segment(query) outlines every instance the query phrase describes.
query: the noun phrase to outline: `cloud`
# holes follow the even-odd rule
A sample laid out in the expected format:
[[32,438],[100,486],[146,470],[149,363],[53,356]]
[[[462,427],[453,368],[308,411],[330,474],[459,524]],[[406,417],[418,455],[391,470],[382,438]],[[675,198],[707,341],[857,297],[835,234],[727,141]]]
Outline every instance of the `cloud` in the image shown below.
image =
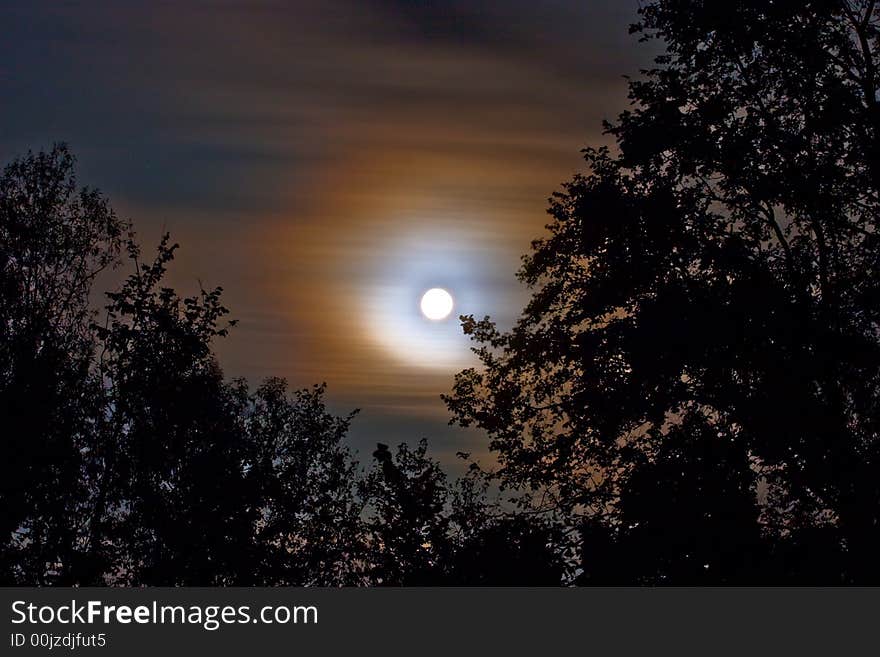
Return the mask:
[[299,386],[327,380],[338,400],[363,400],[384,414],[408,409],[434,421],[444,413],[438,394],[448,390],[458,359],[445,371],[425,371],[417,357],[394,358],[375,328],[387,321],[403,350],[408,344],[406,321],[417,308],[401,308],[396,322],[381,296],[396,274],[407,276],[409,259],[447,239],[433,269],[438,277],[467,276],[453,284],[469,291],[475,315],[490,313],[509,325],[527,294],[513,278],[521,256],[546,222],[546,197],[580,167],[580,147],[605,141],[599,123],[625,105],[624,73],[632,73],[651,56],[626,35],[626,25],[634,19],[637,2],[410,2],[390,0],[371,2],[209,1],[61,3],[31,0],[0,7],[0,81],[6,101],[0,108],[0,152],[4,155],[66,139],[80,156],[82,181],[102,187],[150,240],[167,227],[182,244],[173,282],[191,289],[197,279],[226,287],[226,302],[242,323],[219,349],[228,374],[253,378],[282,374]]

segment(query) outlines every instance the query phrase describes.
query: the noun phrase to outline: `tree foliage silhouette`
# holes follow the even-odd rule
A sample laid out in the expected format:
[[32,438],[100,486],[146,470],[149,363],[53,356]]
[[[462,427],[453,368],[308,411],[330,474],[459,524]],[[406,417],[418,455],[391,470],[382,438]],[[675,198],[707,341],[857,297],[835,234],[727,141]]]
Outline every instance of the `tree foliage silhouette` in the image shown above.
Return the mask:
[[379,444],[373,455],[377,465],[363,484],[364,497],[374,508],[370,531],[372,543],[377,546],[376,573],[384,585],[423,585],[443,582],[444,568],[452,550],[449,538],[449,518],[444,512],[448,496],[448,489],[445,476],[437,463],[426,456],[427,444],[423,439],[414,450],[402,443],[394,455],[386,445]]
[[[460,372],[447,402],[458,423],[484,427],[499,458],[498,478],[506,486],[543,489],[545,502],[584,527],[582,572],[587,580],[613,571],[618,581],[664,582],[799,578],[828,581],[878,581],[880,537],[878,293],[880,256],[876,227],[880,189],[880,110],[878,94],[878,17],[874,1],[761,2],[707,3],[691,0],[664,0],[646,5],[633,32],[666,45],[654,68],[629,85],[633,108],[606,126],[618,147],[585,150],[590,174],[577,176],[551,199],[549,237],[536,241],[519,275],[535,292],[514,329],[504,333],[488,319],[464,318],[464,330],[483,345],[477,350],[486,369]],[[838,567],[821,571],[797,563],[808,541]],[[749,554],[772,551],[773,559],[730,554],[730,545],[745,545]]]
[[351,418],[334,417],[325,410],[322,387],[289,394],[284,380],[270,379],[251,394],[244,381],[226,382],[211,350],[213,340],[225,336],[232,322],[222,322],[228,310],[220,304],[221,288],[183,299],[161,284],[176,247],[165,236],[151,265],[140,263],[137,245],[129,241],[128,253],[136,268],[118,292],[110,293],[106,326],[96,328],[102,349],[99,370],[105,396],[105,438],[101,446],[101,481],[94,512],[100,540],[89,547],[93,557],[103,550],[115,553],[110,562],[121,566],[118,583],[175,585],[284,584],[293,585],[358,583],[356,563],[360,546],[360,507],[355,496],[356,465],[342,442]]
[[[355,461],[342,443],[351,417],[337,418],[326,411],[322,386],[290,394],[283,380],[271,379],[251,393],[243,381],[225,382],[211,344],[229,332],[219,288],[183,299],[163,282],[176,248],[165,235],[152,262],[145,262],[127,224],[117,219],[106,199],[94,190],[76,188],[73,158],[63,144],[46,153],[31,154],[8,165],[0,182],[0,219],[2,266],[0,285],[0,408],[4,453],[0,501],[2,512],[2,581],[12,584],[344,584],[364,581],[356,566],[363,539]],[[102,322],[90,305],[93,282],[103,270],[120,264],[123,250],[132,271],[116,292],[111,292]]]
[[22,576],[35,583],[44,583],[46,572],[55,572],[65,582],[81,541],[87,455],[96,417],[94,379],[89,375],[96,342],[88,327],[93,315],[88,302],[94,278],[116,262],[127,226],[115,216],[106,199],[95,190],[76,188],[73,157],[62,144],[45,153],[31,154],[6,166],[0,179],[0,402],[4,455],[0,462],[0,565],[5,579]]
[[358,495],[359,468],[350,451],[343,442],[354,414],[343,417],[332,416],[325,408],[323,385],[295,392],[291,398],[282,379],[270,379],[251,395],[245,417],[252,451],[246,470],[249,480],[259,493],[260,518],[254,529],[257,543],[263,546],[257,582],[266,585],[351,585],[367,583],[365,568],[366,531],[361,518],[363,503]]
[[564,575],[564,563],[558,547],[563,543],[560,530],[544,520],[515,513],[487,495],[487,482],[482,472],[474,466],[467,475],[451,484],[437,462],[427,456],[427,441],[422,439],[414,449],[402,443],[395,452],[380,443],[374,453],[375,465],[361,484],[363,499],[371,510],[367,522],[371,581],[381,585],[432,586],[445,585],[520,585],[549,586],[560,585]]
[[141,263],[137,246],[129,241],[128,254],[136,269],[117,292],[110,293],[106,325],[96,329],[101,348],[98,374],[105,383],[105,438],[100,445],[101,485],[94,523],[107,529],[111,545],[120,548],[125,560],[125,577],[134,582],[145,581],[163,585],[234,582],[237,568],[251,556],[247,551],[256,511],[250,504],[243,468],[247,452],[240,425],[240,399],[226,385],[211,351],[211,341],[228,331],[220,322],[227,311],[220,303],[220,290],[204,291],[197,297],[182,299],[161,284],[175,248],[165,236],[152,263]]

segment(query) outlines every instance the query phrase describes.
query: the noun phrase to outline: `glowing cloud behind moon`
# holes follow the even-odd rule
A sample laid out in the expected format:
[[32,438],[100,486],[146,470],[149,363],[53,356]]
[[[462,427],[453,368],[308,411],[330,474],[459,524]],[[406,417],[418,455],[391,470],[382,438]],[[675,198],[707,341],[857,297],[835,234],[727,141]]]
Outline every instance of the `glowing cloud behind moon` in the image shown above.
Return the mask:
[[432,288],[423,294],[420,304],[421,310],[425,317],[436,321],[446,319],[450,314],[453,308],[454,304],[452,296],[445,290],[441,288]]

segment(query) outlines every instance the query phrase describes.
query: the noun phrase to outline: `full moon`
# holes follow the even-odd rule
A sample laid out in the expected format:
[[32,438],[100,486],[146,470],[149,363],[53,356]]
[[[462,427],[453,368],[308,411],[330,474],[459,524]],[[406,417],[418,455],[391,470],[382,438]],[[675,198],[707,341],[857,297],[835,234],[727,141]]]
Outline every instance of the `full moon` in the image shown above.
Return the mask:
[[432,288],[423,294],[420,305],[421,310],[425,317],[432,320],[441,320],[447,318],[451,312],[454,304],[453,299],[449,292],[441,288]]

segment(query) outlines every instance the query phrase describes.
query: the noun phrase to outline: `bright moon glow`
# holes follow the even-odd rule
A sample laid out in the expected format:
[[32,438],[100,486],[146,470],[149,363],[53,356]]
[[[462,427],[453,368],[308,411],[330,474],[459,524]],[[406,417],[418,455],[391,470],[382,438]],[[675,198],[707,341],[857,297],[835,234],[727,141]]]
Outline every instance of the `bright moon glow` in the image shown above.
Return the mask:
[[453,298],[447,291],[441,288],[432,288],[426,292],[422,297],[420,306],[422,312],[428,319],[435,320],[442,320],[449,316],[453,308]]
[[[420,229],[382,237],[381,248],[377,248],[370,269],[364,268],[357,307],[370,343],[382,351],[376,355],[400,365],[450,376],[454,372],[479,364],[469,348],[469,341],[455,317],[477,309],[493,316],[502,315],[496,298],[488,293],[494,271],[494,261],[486,255],[492,253],[494,237],[480,231],[476,233],[459,232],[460,226],[457,219],[453,230],[430,224],[436,217],[415,217],[408,212],[405,219],[410,224],[425,225]],[[435,294],[445,300],[433,311]],[[401,383],[401,391],[405,390],[408,384]]]

